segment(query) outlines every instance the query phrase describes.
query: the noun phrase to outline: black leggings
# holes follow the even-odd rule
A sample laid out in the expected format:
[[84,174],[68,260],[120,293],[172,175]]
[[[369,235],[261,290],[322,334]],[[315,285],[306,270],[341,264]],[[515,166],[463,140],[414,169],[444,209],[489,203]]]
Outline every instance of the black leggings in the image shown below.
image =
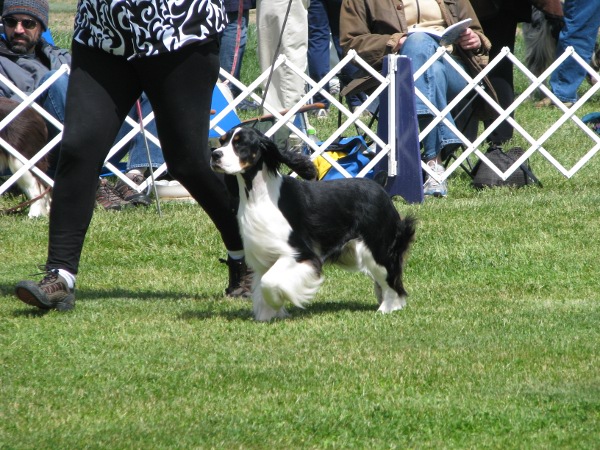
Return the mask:
[[86,233],[92,217],[99,174],[103,163],[126,116],[143,91],[147,94],[154,111],[158,134],[169,173],[185,187],[207,213],[217,227],[228,250],[242,250],[242,244],[233,207],[233,201],[221,177],[216,175],[209,167],[210,153],[208,137],[212,92],[219,72],[219,47],[217,42],[210,42],[203,45],[189,45],[178,51],[155,56],[130,60],[72,42],[72,67],[69,81],[65,115],[64,131],[52,198],[49,233],[48,268],[63,268],[76,275]]

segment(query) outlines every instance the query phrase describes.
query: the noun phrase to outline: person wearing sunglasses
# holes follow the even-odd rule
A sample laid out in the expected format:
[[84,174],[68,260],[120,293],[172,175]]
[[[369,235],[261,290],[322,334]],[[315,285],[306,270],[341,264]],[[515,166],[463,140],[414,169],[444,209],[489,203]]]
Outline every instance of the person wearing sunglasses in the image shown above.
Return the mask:
[[[0,73],[10,80],[19,89],[27,94],[31,93],[53,73],[64,64],[71,65],[71,57],[68,50],[59,48],[47,42],[42,33],[47,30],[49,10],[47,0],[5,0],[2,14],[2,21],[4,28],[4,34],[0,39]],[[53,95],[60,95],[59,83],[55,83],[56,87],[40,98],[40,103],[54,116],[60,120],[65,112],[60,110],[61,99],[57,97],[53,102]],[[11,98],[21,102],[21,98],[0,81],[0,96]],[[66,89],[66,78],[64,86]],[[55,103],[53,108],[51,103]]]

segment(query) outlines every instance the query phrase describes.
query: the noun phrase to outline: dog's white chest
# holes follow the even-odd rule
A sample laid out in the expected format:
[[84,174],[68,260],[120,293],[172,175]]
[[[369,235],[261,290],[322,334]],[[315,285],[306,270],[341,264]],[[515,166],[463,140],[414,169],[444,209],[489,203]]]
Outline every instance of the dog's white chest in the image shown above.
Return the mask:
[[265,269],[269,267],[282,255],[291,255],[293,251],[288,242],[291,231],[290,225],[277,206],[279,196],[281,179],[273,179],[266,183],[255,183],[247,198],[241,200],[238,212],[238,219],[243,241],[246,258],[250,265],[257,269],[261,267]]

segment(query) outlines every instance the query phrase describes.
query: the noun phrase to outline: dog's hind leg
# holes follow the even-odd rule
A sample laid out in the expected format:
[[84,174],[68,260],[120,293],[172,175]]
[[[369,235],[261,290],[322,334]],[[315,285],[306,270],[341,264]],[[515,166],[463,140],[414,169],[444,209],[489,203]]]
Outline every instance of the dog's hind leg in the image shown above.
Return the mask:
[[388,270],[383,266],[377,263],[373,257],[372,253],[368,247],[361,242],[360,245],[356,245],[356,259],[359,264],[360,270],[370,275],[374,282],[374,289],[379,305],[378,312],[387,313],[402,309],[406,304],[406,295],[401,295],[392,287],[388,284]]
[[380,266],[378,266],[371,271],[371,274],[374,279],[374,289],[379,305],[378,311],[384,313],[388,313],[402,309],[406,306],[406,295],[400,295],[387,283],[387,270]]
[[382,313],[388,313],[402,309],[406,306],[406,295],[400,295],[393,289],[389,287],[386,283],[384,288],[380,287],[379,285],[376,281],[376,292],[378,285],[380,293],[380,305],[378,311]]

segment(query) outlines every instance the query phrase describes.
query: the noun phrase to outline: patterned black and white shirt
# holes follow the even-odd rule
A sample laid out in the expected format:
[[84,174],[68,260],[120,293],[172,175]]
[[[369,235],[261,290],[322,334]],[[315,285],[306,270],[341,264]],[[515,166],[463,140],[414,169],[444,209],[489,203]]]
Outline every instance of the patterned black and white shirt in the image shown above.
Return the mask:
[[112,54],[130,58],[140,56],[151,56],[176,50],[186,45],[211,39],[225,28],[227,21],[223,6],[222,0],[79,0],[75,19],[74,40],[79,43],[93,48],[97,48]]

